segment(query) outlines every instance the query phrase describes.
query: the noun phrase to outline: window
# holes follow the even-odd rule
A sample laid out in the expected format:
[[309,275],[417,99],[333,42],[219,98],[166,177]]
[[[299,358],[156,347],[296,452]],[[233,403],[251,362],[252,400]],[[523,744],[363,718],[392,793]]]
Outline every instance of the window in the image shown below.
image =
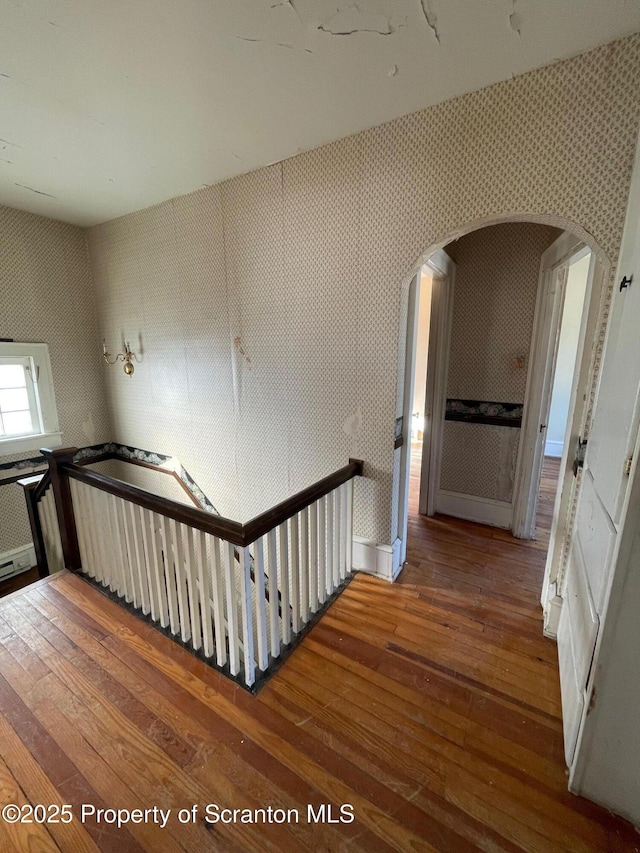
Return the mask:
[[57,446],[61,444],[61,435],[59,431],[48,349],[46,344],[33,344],[0,342],[0,455],[5,455],[35,450],[46,445]]

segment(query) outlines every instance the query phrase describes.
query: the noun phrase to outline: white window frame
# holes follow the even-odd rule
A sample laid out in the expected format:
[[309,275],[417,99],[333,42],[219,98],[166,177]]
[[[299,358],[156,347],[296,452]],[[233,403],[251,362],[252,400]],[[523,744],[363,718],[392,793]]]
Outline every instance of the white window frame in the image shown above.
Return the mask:
[[32,411],[33,425],[39,431],[29,435],[0,437],[0,456],[16,454],[36,450],[45,447],[54,447],[62,445],[62,434],[59,429],[59,425],[48,346],[42,343],[30,343],[0,342],[0,358],[15,359],[15,363],[27,363],[30,386],[28,392]]

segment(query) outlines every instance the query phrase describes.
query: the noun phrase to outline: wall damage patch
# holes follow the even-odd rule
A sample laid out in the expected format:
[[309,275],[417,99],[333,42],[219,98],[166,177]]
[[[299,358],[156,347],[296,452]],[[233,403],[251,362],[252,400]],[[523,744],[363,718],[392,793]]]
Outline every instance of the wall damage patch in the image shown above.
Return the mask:
[[338,8],[335,13],[317,26],[319,31],[336,36],[348,36],[358,33],[373,33],[379,35],[388,36],[394,34],[403,24],[394,24],[391,17],[371,10],[363,10],[355,3],[349,3],[342,8]]
[[252,368],[251,360],[246,351],[246,349],[241,337],[242,336],[236,336],[234,339],[234,345],[237,352],[247,364],[249,369],[253,369]]
[[520,38],[522,34],[521,31],[523,22],[522,17],[516,10],[517,0],[512,0],[512,11],[509,17],[509,24],[512,29]]

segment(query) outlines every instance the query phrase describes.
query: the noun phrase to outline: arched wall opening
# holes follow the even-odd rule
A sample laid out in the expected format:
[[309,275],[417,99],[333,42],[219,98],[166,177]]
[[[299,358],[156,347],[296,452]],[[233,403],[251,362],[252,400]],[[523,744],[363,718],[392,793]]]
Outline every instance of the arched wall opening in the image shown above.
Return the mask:
[[[582,245],[591,252],[598,272],[595,278],[589,299],[592,315],[589,339],[584,341],[585,359],[588,349],[588,380],[586,386],[587,401],[580,413],[580,435],[588,435],[602,346],[606,329],[607,308],[611,292],[612,270],[610,260],[597,242],[585,228],[566,218],[550,214],[507,212],[467,222],[444,235],[416,260],[402,282],[400,314],[397,375],[396,426],[402,417],[403,444],[395,450],[393,481],[392,530],[395,523],[397,563],[393,568],[397,574],[406,559],[408,504],[410,426],[407,422],[407,372],[413,369],[411,343],[407,332],[413,333],[412,316],[415,306],[412,300],[412,283],[426,264],[447,246],[464,236],[491,226],[509,223],[527,223],[550,226],[564,233],[572,246]],[[554,578],[562,576],[579,487],[579,477],[571,488],[570,500],[562,507],[567,516],[561,540],[550,555],[547,576],[551,570]],[[526,402],[532,385],[532,366],[528,361]],[[531,431],[530,421],[538,413],[527,412],[526,404],[522,435],[529,419],[529,435]],[[517,477],[526,479],[526,472],[520,471]],[[518,466],[523,455],[520,450],[518,454]],[[529,457],[524,454],[525,465]],[[550,566],[552,557],[556,565]]]

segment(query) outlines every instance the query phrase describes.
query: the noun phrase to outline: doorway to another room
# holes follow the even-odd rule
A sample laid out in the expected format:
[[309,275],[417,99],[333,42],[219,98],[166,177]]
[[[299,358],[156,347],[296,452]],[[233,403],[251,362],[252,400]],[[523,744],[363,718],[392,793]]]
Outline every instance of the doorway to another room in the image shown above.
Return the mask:
[[427,392],[427,378],[433,282],[433,271],[426,265],[421,268],[417,281],[416,306],[417,324],[413,384],[414,392],[411,406],[410,447],[410,512],[418,512],[418,503],[420,487],[420,475],[425,431],[428,417],[432,414],[426,412]]
[[581,331],[593,254],[585,247],[566,262],[564,289],[561,314],[558,331],[555,363],[548,415],[546,420],[544,453],[536,511],[535,538],[542,541],[549,539],[559,483],[563,457],[567,460],[576,449],[566,445],[571,443],[571,432],[567,433],[572,411],[572,397],[578,353],[581,347]]
[[404,410],[405,436],[406,516],[448,517],[500,528],[521,540],[536,540],[538,554],[555,560],[563,543],[570,506],[575,493],[574,456],[584,418],[603,271],[589,247],[571,232],[538,223],[517,221],[491,225],[466,234],[430,257],[410,285]]

